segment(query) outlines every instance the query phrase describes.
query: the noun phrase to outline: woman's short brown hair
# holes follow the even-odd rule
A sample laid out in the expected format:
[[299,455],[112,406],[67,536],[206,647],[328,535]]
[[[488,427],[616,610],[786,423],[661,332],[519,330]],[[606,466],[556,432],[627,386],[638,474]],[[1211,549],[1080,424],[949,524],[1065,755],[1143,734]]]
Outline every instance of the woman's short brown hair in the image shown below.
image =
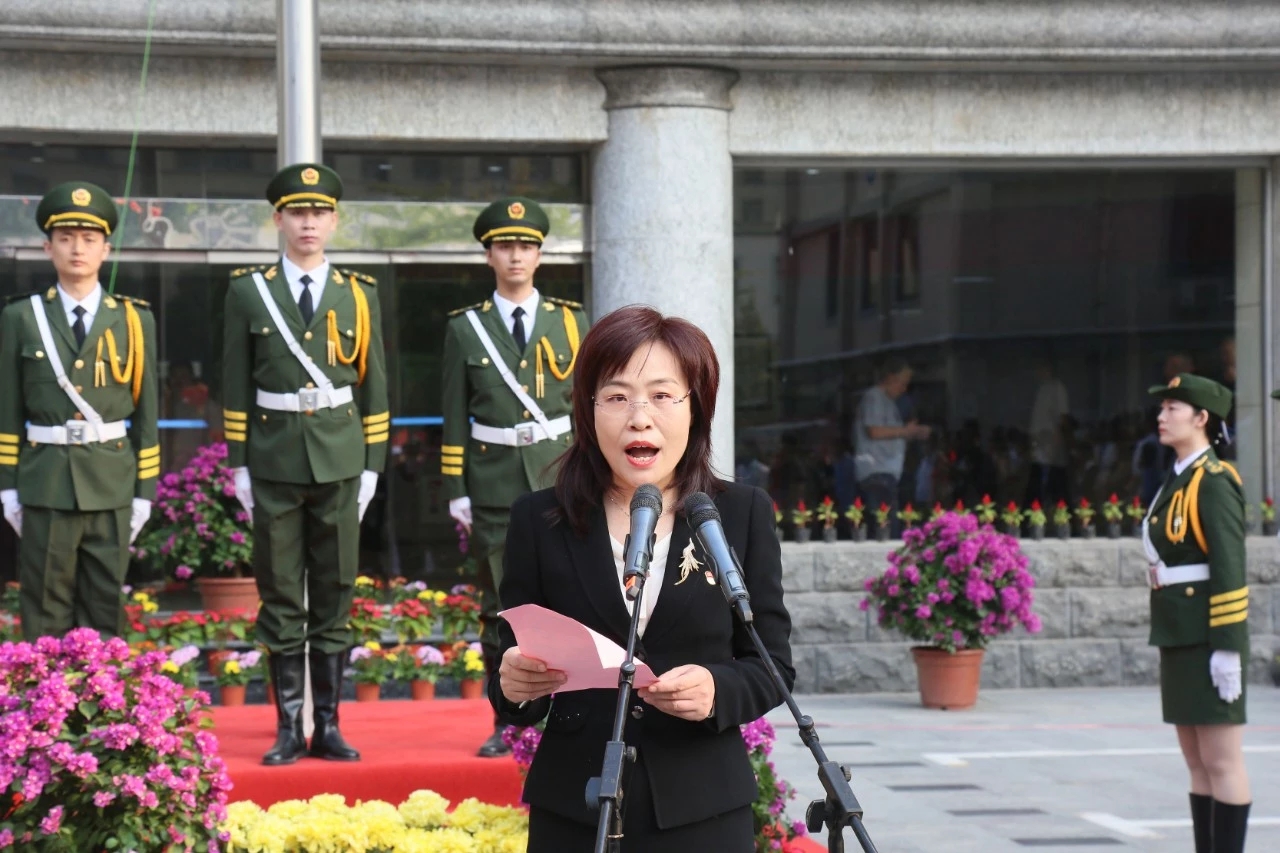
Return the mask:
[[613,482],[612,470],[601,451],[596,433],[594,396],[601,387],[624,370],[636,351],[661,342],[671,351],[683,371],[690,388],[691,421],[687,449],[675,468],[675,486],[680,500],[695,492],[713,493],[722,487],[711,466],[711,427],[718,392],[720,369],[714,348],[703,331],[687,320],[666,316],[648,306],[628,306],[609,313],[592,326],[579,351],[572,390],[573,443],[562,459],[555,487],[558,500],[572,528],[580,534],[586,533],[590,511],[603,502],[605,491]]

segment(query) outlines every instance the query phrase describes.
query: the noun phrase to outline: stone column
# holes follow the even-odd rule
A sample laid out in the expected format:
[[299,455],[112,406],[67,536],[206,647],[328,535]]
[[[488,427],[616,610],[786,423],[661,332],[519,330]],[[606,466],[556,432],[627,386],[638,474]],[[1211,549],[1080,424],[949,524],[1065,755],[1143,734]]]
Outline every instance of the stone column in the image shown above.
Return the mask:
[[1259,504],[1269,493],[1266,459],[1270,455],[1265,449],[1267,438],[1265,425],[1271,421],[1271,388],[1265,386],[1265,359],[1271,351],[1264,338],[1265,220],[1266,177],[1263,169],[1241,168],[1236,170],[1235,217],[1235,329],[1236,351],[1235,415],[1237,464],[1243,476],[1250,518],[1257,518]]
[[738,78],[736,72],[709,68],[637,67],[602,70],[598,74],[607,91],[608,139],[593,159],[592,314],[595,319],[619,307],[640,303],[693,321],[709,336],[720,361],[721,379],[713,432],[714,467],[731,480],[734,470],[734,285],[732,161],[729,151],[729,91]]

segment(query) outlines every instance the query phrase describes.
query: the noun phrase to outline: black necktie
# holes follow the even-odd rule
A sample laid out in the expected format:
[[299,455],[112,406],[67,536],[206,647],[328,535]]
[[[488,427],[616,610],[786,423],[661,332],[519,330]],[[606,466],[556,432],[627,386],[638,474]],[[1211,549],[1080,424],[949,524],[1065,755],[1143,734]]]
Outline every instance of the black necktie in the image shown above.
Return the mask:
[[87,313],[84,307],[77,305],[72,311],[76,315],[76,319],[72,326],[72,330],[76,340],[78,347],[82,347],[86,337],[87,331],[84,324],[84,315]]
[[313,298],[308,286],[313,282],[309,275],[303,275],[299,280],[303,288],[303,292],[299,299],[298,306],[305,324],[310,326],[314,313]]
[[513,313],[514,324],[513,329],[513,336],[516,344],[519,351],[523,352],[527,343],[526,335],[522,318],[526,311],[521,307],[517,307]]

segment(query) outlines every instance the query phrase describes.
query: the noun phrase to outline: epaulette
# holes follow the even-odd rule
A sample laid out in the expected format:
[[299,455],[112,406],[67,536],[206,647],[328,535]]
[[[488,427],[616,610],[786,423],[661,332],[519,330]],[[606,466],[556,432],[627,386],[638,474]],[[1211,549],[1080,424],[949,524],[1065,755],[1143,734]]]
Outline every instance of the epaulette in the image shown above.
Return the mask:
[[150,303],[146,300],[135,297],[124,295],[116,295],[116,298],[123,301],[131,303],[138,308],[150,310]]
[[268,269],[273,264],[262,264],[260,265],[252,266],[241,268],[234,270],[230,273],[230,278],[237,278]]
[[43,295],[43,290],[35,290],[23,293],[10,295],[5,298],[6,304],[25,300],[29,300],[32,295]]
[[583,307],[582,303],[570,300],[549,296],[545,296],[546,301],[553,304],[562,306],[577,310],[581,310]]
[[484,303],[475,303],[475,304],[456,309],[447,313],[450,318],[451,317],[459,316],[470,310],[481,309]]
[[377,286],[377,279],[364,273],[346,269],[341,269],[342,275],[349,277],[353,277],[362,283],[373,286]]
[[1215,460],[1208,462],[1205,466],[1205,470],[1211,475],[1216,475],[1229,474],[1239,485],[1243,485],[1242,479],[1234,465],[1228,462]]

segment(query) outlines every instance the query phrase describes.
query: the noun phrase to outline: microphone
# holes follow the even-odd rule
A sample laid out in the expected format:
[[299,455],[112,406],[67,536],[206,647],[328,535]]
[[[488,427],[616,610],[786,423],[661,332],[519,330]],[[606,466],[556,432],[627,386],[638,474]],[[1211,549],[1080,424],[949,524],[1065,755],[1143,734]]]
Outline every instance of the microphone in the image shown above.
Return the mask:
[[624,545],[623,582],[628,600],[633,601],[638,597],[641,587],[637,585],[637,580],[647,578],[654,545],[655,530],[663,509],[661,492],[655,485],[647,484],[636,489],[630,504],[630,516],[631,528]]
[[698,492],[687,498],[684,503],[687,519],[719,582],[723,595],[744,623],[749,624],[753,621],[748,592],[743,579],[740,564],[733,549],[728,545],[719,513],[713,502],[706,494]]

